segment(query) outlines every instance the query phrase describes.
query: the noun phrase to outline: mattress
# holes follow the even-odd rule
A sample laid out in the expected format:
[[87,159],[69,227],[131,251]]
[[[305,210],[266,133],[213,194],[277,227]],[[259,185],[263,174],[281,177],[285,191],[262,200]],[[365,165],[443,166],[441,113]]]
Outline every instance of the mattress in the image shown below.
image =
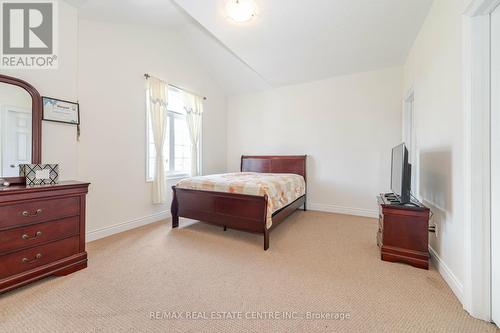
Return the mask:
[[243,172],[238,172],[194,177],[183,179],[177,184],[178,188],[210,191],[262,196],[267,195],[268,199],[266,226],[269,229],[272,225],[272,217],[273,213],[288,205],[305,194],[306,187],[305,180],[301,175],[280,173],[279,174],[269,173]]

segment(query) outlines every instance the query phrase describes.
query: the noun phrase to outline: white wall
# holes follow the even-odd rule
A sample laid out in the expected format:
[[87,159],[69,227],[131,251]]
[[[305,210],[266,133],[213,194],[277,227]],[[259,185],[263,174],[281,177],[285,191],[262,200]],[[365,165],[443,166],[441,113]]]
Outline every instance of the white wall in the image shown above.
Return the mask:
[[[42,96],[48,96],[73,101],[77,101],[77,26],[78,18],[76,9],[63,1],[59,1],[59,25],[58,34],[59,38],[58,57],[59,67],[55,70],[30,70],[26,69],[14,70],[0,69],[0,73],[25,80],[34,86]],[[60,163],[61,180],[77,179],[78,149],[76,134],[76,127],[72,125],[67,125],[48,122],[43,122],[42,129],[42,163]]]
[[405,92],[413,87],[415,94],[415,121],[417,140],[418,170],[420,181],[419,197],[430,207],[434,214],[433,222],[437,225],[438,234],[430,234],[430,243],[441,272],[456,294],[461,300],[464,274],[464,182],[464,117],[462,88],[463,84],[462,77],[462,14],[470,0],[436,0],[412,48],[404,70],[404,82]]
[[1,73],[23,79],[32,84],[43,95],[73,101],[79,101],[81,112],[81,142],[77,141],[76,126],[43,122],[42,149],[43,163],[60,163],[62,180],[75,179],[93,182],[88,196],[87,219],[87,232],[93,237],[99,237],[120,229],[107,229],[115,225],[136,220],[141,223],[167,216],[167,212],[151,217],[152,214],[169,211],[168,205],[155,206],[151,204],[151,184],[145,182],[145,142],[144,85],[143,74],[147,72],[165,79],[172,83],[207,96],[203,126],[203,172],[208,173],[224,172],[226,168],[226,98],[224,94],[187,47],[175,31],[163,31],[160,27],[150,28],[140,26],[107,24],[88,21],[79,22],[77,9],[59,0],[59,66],[57,70],[2,70]]
[[401,142],[401,116],[402,68],[398,67],[375,71],[332,78],[325,80],[279,88],[264,92],[234,96],[228,100],[228,169],[236,172],[239,168],[241,154],[308,154],[308,206],[313,209],[372,216],[377,216],[376,194],[389,190],[391,148]]
[[88,198],[87,219],[87,232],[102,236],[106,229],[121,223],[137,220],[157,213],[169,211],[169,205],[151,205],[151,183],[145,183],[146,166],[144,73],[149,73],[174,84],[207,96],[203,124],[203,173],[225,172],[226,168],[226,97],[216,83],[211,79],[173,31],[163,31],[159,28],[150,28],[142,26],[112,24],[81,20],[79,26],[79,93],[82,118],[79,165],[79,178],[92,182]]

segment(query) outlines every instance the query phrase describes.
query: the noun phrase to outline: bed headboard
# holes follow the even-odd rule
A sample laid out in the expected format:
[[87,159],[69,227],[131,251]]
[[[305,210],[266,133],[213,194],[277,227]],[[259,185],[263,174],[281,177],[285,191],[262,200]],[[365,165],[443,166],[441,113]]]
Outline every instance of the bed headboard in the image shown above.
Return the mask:
[[306,180],[306,159],[307,155],[285,156],[247,156],[243,155],[241,158],[241,171],[244,172],[278,173],[290,173],[302,175]]

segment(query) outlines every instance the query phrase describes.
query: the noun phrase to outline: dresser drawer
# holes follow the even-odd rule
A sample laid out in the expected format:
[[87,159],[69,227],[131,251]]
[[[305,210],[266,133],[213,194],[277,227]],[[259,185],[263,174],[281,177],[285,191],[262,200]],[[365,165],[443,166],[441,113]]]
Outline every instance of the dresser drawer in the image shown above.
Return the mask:
[[0,231],[0,254],[52,241],[54,240],[66,238],[70,236],[78,235],[79,231],[79,216],[75,216],[69,218],[27,226],[17,228],[4,231]]
[[32,248],[16,252],[8,255],[0,256],[0,280],[7,277],[39,267],[78,253],[79,251],[79,236],[73,237]]
[[80,208],[79,197],[70,197],[66,198],[62,198],[34,201],[4,206],[0,207],[0,229],[5,229],[11,227],[30,224],[79,215]]

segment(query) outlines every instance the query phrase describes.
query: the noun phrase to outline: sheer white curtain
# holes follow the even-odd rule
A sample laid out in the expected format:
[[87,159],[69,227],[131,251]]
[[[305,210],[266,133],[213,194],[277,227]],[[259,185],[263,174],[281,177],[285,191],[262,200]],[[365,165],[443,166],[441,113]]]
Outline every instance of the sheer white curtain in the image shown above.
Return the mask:
[[149,104],[148,111],[150,115],[151,124],[156,153],[155,174],[153,182],[153,191],[152,195],[154,204],[167,203],[167,191],[165,167],[165,157],[163,153],[164,150],[165,140],[168,130],[167,99],[167,83],[154,77],[149,77],[146,84],[149,98]]
[[203,106],[203,102],[202,98],[186,92],[183,94],[186,113],[186,121],[191,141],[191,176],[196,176],[200,174],[199,166],[198,155],[199,143],[201,134],[202,120]]

